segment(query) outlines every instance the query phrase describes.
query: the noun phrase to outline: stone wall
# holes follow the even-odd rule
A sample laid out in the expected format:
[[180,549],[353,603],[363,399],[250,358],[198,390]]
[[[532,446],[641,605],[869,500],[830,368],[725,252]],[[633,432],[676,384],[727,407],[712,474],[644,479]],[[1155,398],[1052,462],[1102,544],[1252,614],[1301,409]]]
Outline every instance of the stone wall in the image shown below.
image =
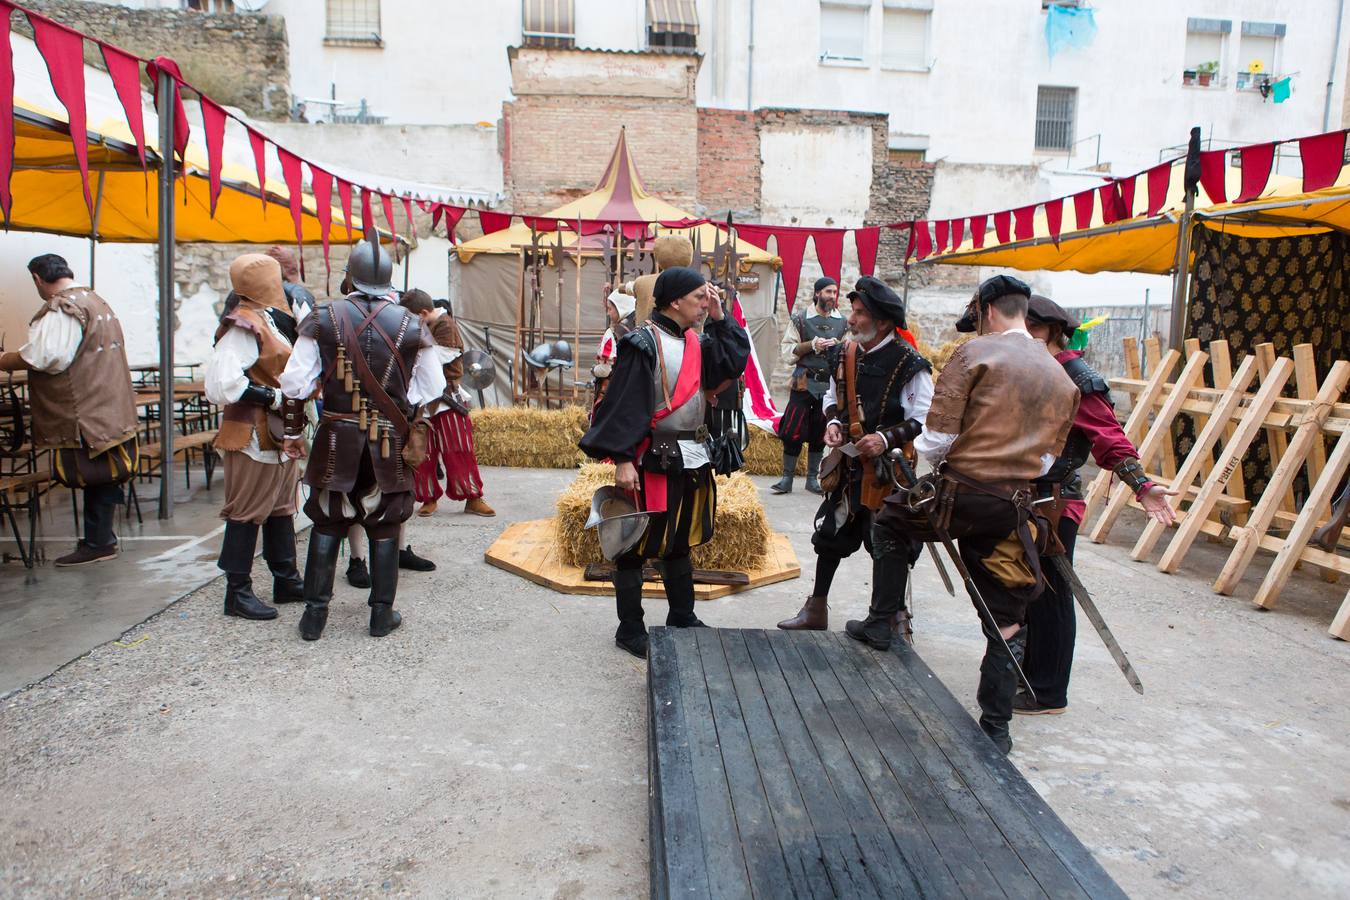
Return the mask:
[[[183,10],[137,10],[115,5],[77,0],[28,0],[26,5],[59,22],[143,57],[169,56],[179,64],[185,79],[221,104],[237,107],[251,116],[282,120],[289,116],[290,88],[287,36],[284,20],[277,16],[249,14],[213,15]],[[86,63],[103,69],[103,60],[95,45],[85,42]],[[20,33],[31,37],[31,28],[25,16],[14,16],[12,25]]]

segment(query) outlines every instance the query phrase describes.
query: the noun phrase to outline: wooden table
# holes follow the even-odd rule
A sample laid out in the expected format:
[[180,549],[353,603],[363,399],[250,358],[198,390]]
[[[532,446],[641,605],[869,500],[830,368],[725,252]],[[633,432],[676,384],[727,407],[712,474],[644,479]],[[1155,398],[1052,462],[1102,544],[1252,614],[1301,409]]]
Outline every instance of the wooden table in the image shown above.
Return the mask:
[[1125,897],[1124,893],[987,737],[913,650],[899,642],[890,652],[875,652],[839,633],[653,627],[648,669],[651,889],[652,897]]

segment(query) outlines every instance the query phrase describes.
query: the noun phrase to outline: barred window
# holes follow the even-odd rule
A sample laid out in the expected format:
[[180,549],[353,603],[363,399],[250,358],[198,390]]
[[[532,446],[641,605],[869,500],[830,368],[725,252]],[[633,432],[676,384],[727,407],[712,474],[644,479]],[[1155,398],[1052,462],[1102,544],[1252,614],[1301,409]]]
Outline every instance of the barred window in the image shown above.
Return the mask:
[[1035,130],[1035,146],[1037,150],[1071,151],[1074,142],[1077,88],[1040,86],[1038,90]]
[[326,0],[326,29],[325,42],[332,44],[354,44],[382,46],[379,0]]

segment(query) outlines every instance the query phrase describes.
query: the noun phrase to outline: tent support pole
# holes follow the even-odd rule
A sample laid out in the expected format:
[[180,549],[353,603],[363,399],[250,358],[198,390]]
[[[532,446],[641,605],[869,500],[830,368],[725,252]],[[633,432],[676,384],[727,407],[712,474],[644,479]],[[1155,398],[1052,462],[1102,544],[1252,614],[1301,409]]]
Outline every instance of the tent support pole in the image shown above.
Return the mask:
[[159,146],[162,150],[158,179],[159,347],[161,475],[158,518],[172,519],[174,510],[173,486],[174,440],[174,277],[175,221],[174,103],[172,99],[175,86],[170,75],[162,69],[159,73],[159,95],[162,100],[159,111]]
[[1187,316],[1190,250],[1190,235],[1193,224],[1194,194],[1187,192],[1184,210],[1180,218],[1178,233],[1177,254],[1175,266],[1168,343],[1169,347],[1175,349],[1180,348],[1184,338]]
[[96,252],[97,236],[104,190],[105,172],[99,171],[97,181],[95,203],[91,220],[90,237],[90,265],[89,286],[91,290],[96,290]]

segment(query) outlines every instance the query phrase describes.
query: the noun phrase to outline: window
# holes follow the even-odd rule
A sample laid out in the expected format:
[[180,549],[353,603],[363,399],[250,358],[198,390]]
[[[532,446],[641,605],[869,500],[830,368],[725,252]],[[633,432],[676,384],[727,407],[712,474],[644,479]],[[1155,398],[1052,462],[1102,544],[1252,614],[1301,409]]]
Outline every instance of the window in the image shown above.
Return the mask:
[[899,3],[894,0],[887,0],[883,13],[882,65],[893,68],[928,69],[928,39],[931,9],[919,7],[919,4]]
[[1250,22],[1242,22],[1237,62],[1236,87],[1240,90],[1257,90],[1280,72],[1282,43],[1286,29],[1285,24]]
[[182,0],[182,9],[219,14],[229,14],[234,12],[234,5],[232,0]]
[[1230,20],[1189,18],[1183,69],[1183,83],[1188,85],[1209,86],[1219,84],[1218,74],[1222,67],[1227,43],[1232,24]]
[[326,0],[326,30],[325,43],[332,44],[382,46],[380,19],[380,0]]
[[1070,151],[1074,143],[1077,88],[1039,86],[1038,90],[1035,132],[1035,146],[1037,150]]
[[697,12],[694,0],[646,0],[647,24],[647,44],[650,49],[674,52],[692,51],[697,48],[698,23]]
[[870,1],[844,2],[840,0],[821,0],[820,13],[820,60],[865,61]]
[[523,0],[522,42],[525,46],[570,48],[575,46],[575,20],[573,0]]

